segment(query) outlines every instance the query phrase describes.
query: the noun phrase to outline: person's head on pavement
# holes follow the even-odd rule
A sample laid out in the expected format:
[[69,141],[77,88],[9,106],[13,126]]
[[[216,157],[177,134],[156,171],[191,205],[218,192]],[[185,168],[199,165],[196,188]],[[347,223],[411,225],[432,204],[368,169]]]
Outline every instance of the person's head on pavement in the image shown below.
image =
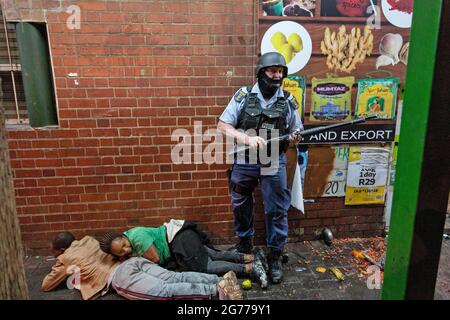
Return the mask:
[[72,242],[76,240],[74,235],[70,232],[66,231],[60,233],[53,239],[52,244],[52,253],[55,258],[64,253],[66,249],[70,247],[72,243]]
[[111,254],[120,260],[125,260],[131,255],[132,251],[132,247],[128,238],[121,233],[117,232],[107,232],[97,240],[99,240],[101,250],[106,253]]

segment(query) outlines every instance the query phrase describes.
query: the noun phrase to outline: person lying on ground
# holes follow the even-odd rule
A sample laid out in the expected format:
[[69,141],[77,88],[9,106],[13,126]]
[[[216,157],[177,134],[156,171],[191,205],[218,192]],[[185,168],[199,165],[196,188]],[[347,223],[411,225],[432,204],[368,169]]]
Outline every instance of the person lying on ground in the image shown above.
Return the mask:
[[236,252],[215,250],[212,246],[207,245],[209,241],[204,233],[197,229],[195,224],[189,221],[172,219],[170,222],[156,228],[136,227],[122,233],[114,232],[108,232],[99,238],[101,248],[105,253],[112,254],[120,259],[141,256],[164,267],[173,258],[179,270],[201,272],[222,275],[229,271],[233,271],[239,275],[250,275],[261,284],[262,289],[267,288],[267,276],[264,266],[264,256],[262,252],[257,251],[256,255]]
[[94,299],[107,293],[111,287],[120,295],[128,299],[156,299],[160,300],[177,299],[208,299],[216,297],[222,300],[242,300],[242,294],[236,276],[233,272],[229,272],[221,278],[215,275],[193,272],[175,272],[167,270],[144,258],[138,257],[119,262],[111,255],[104,253],[100,248],[99,242],[94,237],[86,236],[79,241],[69,232],[62,232],[56,236],[52,243],[52,251],[56,259],[51,271],[44,279],[42,283],[42,291],[52,291],[67,278],[74,281],[68,284],[80,290],[83,299]]
[[120,295],[128,299],[155,300],[186,299],[211,299],[211,297],[217,297],[221,300],[242,300],[243,296],[236,276],[233,271],[228,272],[221,278],[216,275],[196,272],[176,272],[165,269],[143,257],[131,257],[120,264],[112,273],[108,284]]
[[[94,237],[86,236],[77,242],[71,232],[63,232],[56,235],[52,242],[52,252],[56,260],[49,274],[44,278],[41,286],[43,291],[50,291],[54,289],[71,275],[71,280],[76,283],[68,283],[68,285],[79,289],[84,300],[97,298],[106,285],[109,276],[112,270],[120,264],[113,256],[106,254],[100,249],[98,241]],[[77,273],[81,275],[81,279],[77,277]],[[81,280],[78,284],[76,280]]]
[[221,275],[231,270],[240,275],[252,275],[261,285],[263,289],[267,289],[267,275],[264,267],[265,257],[261,251],[257,251],[256,255],[227,251],[219,251],[208,245],[209,241],[204,233],[197,229],[195,224],[188,221],[171,219],[173,220],[157,228],[135,227],[121,234],[116,232],[109,232],[99,239],[101,243],[101,247],[106,253],[110,253],[120,258],[132,256],[142,256],[164,267],[172,257],[180,270],[202,272]]

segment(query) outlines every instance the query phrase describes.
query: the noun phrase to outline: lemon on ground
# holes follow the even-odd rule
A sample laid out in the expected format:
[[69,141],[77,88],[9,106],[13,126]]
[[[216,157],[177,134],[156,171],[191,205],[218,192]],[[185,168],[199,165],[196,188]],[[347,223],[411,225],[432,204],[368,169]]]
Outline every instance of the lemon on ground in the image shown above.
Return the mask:
[[303,49],[303,45],[301,37],[296,33],[293,33],[289,35],[288,39],[288,43],[294,48],[295,52],[298,52],[302,50]]
[[244,290],[248,290],[252,288],[252,284],[251,280],[247,279],[242,282],[242,287]]
[[278,31],[279,32],[274,33],[271,38],[271,42],[274,48],[278,51],[280,51],[281,48],[287,41],[286,37],[283,33]]

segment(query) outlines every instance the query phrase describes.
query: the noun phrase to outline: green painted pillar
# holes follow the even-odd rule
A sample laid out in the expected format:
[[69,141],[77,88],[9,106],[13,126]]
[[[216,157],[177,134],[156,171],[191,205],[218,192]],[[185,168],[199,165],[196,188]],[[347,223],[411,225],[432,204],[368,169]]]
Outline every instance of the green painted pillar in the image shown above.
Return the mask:
[[18,43],[23,82],[28,113],[31,127],[42,127],[58,124],[57,119],[52,76],[47,39],[37,26],[26,22],[16,24],[17,43]]
[[448,52],[450,48],[448,42],[449,30],[448,26],[450,2],[441,0],[415,0],[410,43],[410,47],[406,78],[404,103],[399,143],[397,167],[385,270],[385,274],[382,295],[382,299],[433,299],[447,205],[449,185],[449,157],[448,152],[449,138],[448,109],[449,85],[447,70],[449,66]]

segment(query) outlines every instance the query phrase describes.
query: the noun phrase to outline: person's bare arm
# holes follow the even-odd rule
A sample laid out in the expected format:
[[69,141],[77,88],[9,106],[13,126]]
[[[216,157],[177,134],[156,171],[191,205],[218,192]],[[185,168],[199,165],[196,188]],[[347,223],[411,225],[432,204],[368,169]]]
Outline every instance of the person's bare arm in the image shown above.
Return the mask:
[[61,282],[65,280],[68,275],[66,272],[66,266],[58,260],[56,260],[56,262],[53,266],[51,271],[44,279],[41,287],[43,291],[47,292],[52,290],[58,286]]
[[154,263],[159,264],[160,260],[160,258],[157,250],[155,246],[152,244],[147,250],[144,254],[143,257]]
[[254,137],[248,135],[243,132],[241,132],[233,127],[233,126],[227,123],[223,122],[219,120],[218,127],[217,125],[217,130],[219,131],[226,136],[231,137],[237,141],[238,143],[248,145],[252,148],[262,148],[266,145],[266,141],[262,138],[258,136],[254,136]]

